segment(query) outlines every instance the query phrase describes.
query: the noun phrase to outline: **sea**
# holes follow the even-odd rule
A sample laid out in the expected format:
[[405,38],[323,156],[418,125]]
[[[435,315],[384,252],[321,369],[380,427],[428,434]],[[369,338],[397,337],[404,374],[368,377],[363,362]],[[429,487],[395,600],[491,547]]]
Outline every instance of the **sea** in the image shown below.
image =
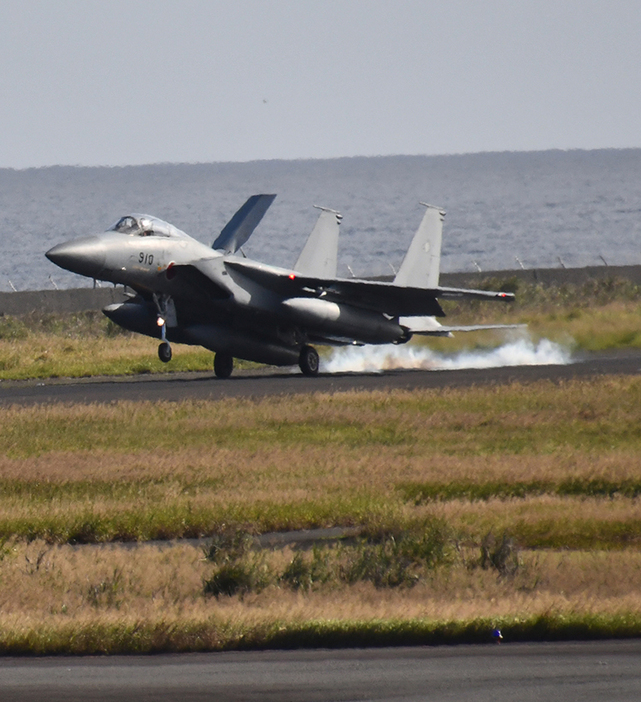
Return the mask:
[[640,264],[641,258],[641,149],[483,153],[458,155],[357,157],[322,160],[278,160],[232,163],[165,164],[119,167],[83,167],[61,166],[22,170],[0,169],[0,291],[87,287],[93,282],[57,268],[43,254],[55,243],[104,231],[124,213],[145,212],[166,220],[209,245],[246,198],[255,193],[277,193],[277,198],[243,250],[252,259],[287,267],[293,264],[317,218],[316,205],[339,210],[343,216],[339,254],[339,276],[387,275],[397,268],[423,215],[422,201],[446,209],[441,263],[443,272],[510,270],[518,267],[537,268]]

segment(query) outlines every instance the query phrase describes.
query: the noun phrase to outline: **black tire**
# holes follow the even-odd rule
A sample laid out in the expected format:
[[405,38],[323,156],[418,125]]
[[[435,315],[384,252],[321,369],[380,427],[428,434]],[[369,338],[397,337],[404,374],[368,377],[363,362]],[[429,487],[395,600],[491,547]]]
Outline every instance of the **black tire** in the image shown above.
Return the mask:
[[312,346],[303,346],[300,353],[299,362],[299,366],[303,374],[310,377],[317,376],[319,372],[319,357],[317,352]]
[[214,371],[217,378],[222,379],[226,379],[230,377],[233,370],[234,360],[231,354],[219,352],[215,354],[214,361]]
[[165,341],[160,344],[158,348],[158,356],[160,360],[164,363],[168,363],[172,358],[172,351],[171,347],[169,343]]

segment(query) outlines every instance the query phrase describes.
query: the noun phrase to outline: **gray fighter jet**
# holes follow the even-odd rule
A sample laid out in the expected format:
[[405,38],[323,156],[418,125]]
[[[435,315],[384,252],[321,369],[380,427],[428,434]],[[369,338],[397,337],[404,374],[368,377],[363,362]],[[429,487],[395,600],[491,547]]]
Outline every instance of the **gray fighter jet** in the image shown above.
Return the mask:
[[227,224],[210,248],[168,223],[148,215],[134,214],[122,217],[104,233],[59,244],[46,253],[47,258],[60,267],[91,278],[121,284],[134,292],[126,302],[110,305],[102,311],[117,324],[129,330],[160,339],[159,358],[166,363],[173,357],[170,342],[200,345],[214,352],[214,372],[221,379],[232,374],[234,357],[279,366],[298,365],[306,376],[318,375],[320,358],[312,345],[404,344],[414,335],[448,335],[453,331],[468,331],[484,328],[501,328],[511,325],[443,326],[435,318],[445,316],[438,298],[464,298],[509,301],[515,297],[510,293],[438,287],[443,211],[429,205],[393,282],[336,278],[338,237],[341,214],[321,207],[320,217],[292,270],[247,260],[241,249],[276,196],[264,194],[251,196]]

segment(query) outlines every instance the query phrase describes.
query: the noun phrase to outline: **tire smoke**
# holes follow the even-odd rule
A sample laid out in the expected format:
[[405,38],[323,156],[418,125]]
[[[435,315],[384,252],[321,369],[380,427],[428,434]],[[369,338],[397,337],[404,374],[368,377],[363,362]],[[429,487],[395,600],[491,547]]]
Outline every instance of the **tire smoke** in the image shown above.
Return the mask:
[[565,365],[571,362],[571,353],[568,348],[547,339],[542,339],[535,343],[528,337],[511,340],[498,348],[458,352],[451,354],[442,354],[423,346],[391,346],[342,347],[334,350],[331,356],[321,364],[321,371],[328,373],[355,372],[380,372],[397,369],[445,370],[468,369],[477,369],[526,365]]

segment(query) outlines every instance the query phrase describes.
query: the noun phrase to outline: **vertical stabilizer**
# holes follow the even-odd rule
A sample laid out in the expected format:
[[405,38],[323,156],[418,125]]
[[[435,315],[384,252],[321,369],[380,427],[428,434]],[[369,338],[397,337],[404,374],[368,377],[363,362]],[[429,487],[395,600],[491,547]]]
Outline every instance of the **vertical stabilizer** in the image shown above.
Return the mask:
[[438,287],[439,283],[443,220],[445,215],[445,211],[428,203],[419,203],[427,208],[421,223],[414,236],[397,274],[394,280],[394,284],[402,287],[433,288]]
[[335,278],[337,273],[337,261],[339,230],[339,226],[343,216],[334,210],[326,208],[315,206],[321,213],[293,269],[306,276],[330,279]]
[[227,253],[234,253],[247,241],[275,198],[276,194],[259,194],[251,196],[235,214],[223,229],[218,237],[213,243],[212,248]]

